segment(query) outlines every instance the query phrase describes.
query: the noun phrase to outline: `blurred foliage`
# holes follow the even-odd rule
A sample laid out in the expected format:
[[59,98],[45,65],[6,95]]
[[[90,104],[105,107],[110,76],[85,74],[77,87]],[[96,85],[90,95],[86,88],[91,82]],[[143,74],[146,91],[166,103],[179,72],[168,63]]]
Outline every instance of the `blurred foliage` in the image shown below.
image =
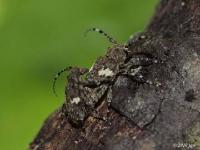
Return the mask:
[[142,31],[152,15],[156,4],[157,0],[105,0],[78,0],[23,0],[0,0],[0,66],[1,70],[0,79],[0,112],[0,150],[19,150],[26,149],[40,128],[45,118],[52,112],[61,105],[64,100],[64,88],[66,81],[64,76],[58,81],[57,89],[59,96],[57,99],[52,92],[52,80],[56,72],[69,65],[76,66],[90,67],[97,57],[104,54],[107,47],[112,45],[104,38],[96,33],[90,33],[86,39],[83,35],[84,31],[90,27],[98,27],[103,29],[119,41],[126,42],[130,35],[136,32]]

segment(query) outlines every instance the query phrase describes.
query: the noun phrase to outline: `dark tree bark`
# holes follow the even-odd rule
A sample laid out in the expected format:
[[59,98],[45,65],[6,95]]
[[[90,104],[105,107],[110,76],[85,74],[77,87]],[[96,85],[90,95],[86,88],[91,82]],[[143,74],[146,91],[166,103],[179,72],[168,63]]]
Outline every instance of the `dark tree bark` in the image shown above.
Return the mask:
[[[111,98],[115,99],[115,103],[109,107],[106,101],[107,97],[106,95],[96,109],[101,117],[107,117],[106,121],[89,116],[81,128],[76,128],[71,125],[63,114],[60,108],[50,116],[44,123],[42,128],[34,140],[30,145],[30,149],[34,150],[38,149],[77,150],[94,150],[102,149],[111,150],[162,150],[185,149],[200,149],[200,58],[200,0],[161,0],[161,1],[152,20],[144,33],[145,37],[140,41],[133,39],[130,44],[134,52],[150,53],[154,57],[159,58],[163,62],[148,67],[147,72],[148,79],[157,84],[150,85],[141,84],[135,88],[128,86],[133,84],[131,80],[122,76],[118,77],[111,89]],[[143,114],[148,115],[148,109],[155,109],[156,114],[154,114],[152,121],[147,124],[142,128],[138,127],[134,122],[130,120],[131,114],[128,110],[135,107],[139,102],[135,99],[140,99],[142,103],[139,114]],[[131,97],[134,103],[130,103],[126,102],[126,97]],[[144,119],[138,115],[135,119],[138,122]],[[130,94],[134,92],[134,97]],[[121,100],[119,97],[123,97]]]

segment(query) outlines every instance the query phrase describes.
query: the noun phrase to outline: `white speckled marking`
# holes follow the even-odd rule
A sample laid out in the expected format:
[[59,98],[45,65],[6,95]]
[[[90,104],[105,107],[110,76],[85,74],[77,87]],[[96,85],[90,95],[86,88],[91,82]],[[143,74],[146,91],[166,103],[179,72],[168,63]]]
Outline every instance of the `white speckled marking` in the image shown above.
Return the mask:
[[145,39],[147,37],[145,35],[141,35],[140,38]]
[[96,28],[95,30],[96,32],[100,32],[100,29]]
[[160,82],[156,82],[156,86],[158,87],[162,85]]
[[98,71],[98,74],[99,76],[112,77],[114,74],[112,70],[108,68],[104,69],[102,67],[102,69]]
[[135,76],[142,68],[142,66],[138,66],[140,67],[130,70],[134,72],[131,73],[132,76]]
[[141,75],[138,77],[142,79],[144,77]]
[[151,85],[153,84],[152,81],[148,80],[145,82]]
[[73,99],[71,102],[73,105],[74,103],[77,104],[79,103],[81,99],[78,97],[74,98]]
[[128,48],[126,47],[124,47],[124,50],[128,50]]
[[154,60],[154,63],[158,63],[158,60]]
[[181,2],[181,6],[185,6],[185,2]]

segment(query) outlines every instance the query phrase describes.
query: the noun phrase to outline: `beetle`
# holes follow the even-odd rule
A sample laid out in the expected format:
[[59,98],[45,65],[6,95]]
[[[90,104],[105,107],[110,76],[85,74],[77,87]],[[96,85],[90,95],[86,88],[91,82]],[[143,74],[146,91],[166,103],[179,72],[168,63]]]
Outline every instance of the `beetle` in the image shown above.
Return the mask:
[[82,126],[85,120],[95,109],[100,102],[101,102],[102,98],[107,92],[114,82],[118,76],[122,75],[125,76],[129,76],[133,80],[137,82],[144,83],[149,83],[151,82],[145,79],[144,74],[145,67],[158,62],[157,59],[153,58],[148,55],[141,53],[133,55],[129,55],[130,53],[129,44],[118,44],[116,40],[115,40],[110,36],[102,30],[97,28],[92,28],[86,31],[95,31],[104,35],[110,42],[114,44],[112,48],[108,48],[106,55],[98,58],[94,64],[90,69],[85,68],[73,67],[68,67],[62,70],[55,76],[53,84],[53,90],[55,94],[55,85],[56,81],[61,73],[67,71],[69,72],[68,79],[68,84],[65,90],[66,98],[65,105],[65,113],[69,121],[75,126]]

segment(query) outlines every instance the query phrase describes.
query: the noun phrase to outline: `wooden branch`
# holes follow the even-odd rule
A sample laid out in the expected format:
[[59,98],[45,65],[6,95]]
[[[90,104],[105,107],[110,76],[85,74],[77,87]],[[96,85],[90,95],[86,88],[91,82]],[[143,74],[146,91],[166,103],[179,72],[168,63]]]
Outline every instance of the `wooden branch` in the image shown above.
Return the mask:
[[[192,149],[196,150],[200,149],[200,58],[200,0],[161,0],[161,1],[151,22],[144,33],[130,41],[130,57],[137,53],[147,53],[154,57],[158,58],[159,63],[147,67],[146,73],[149,80],[153,84],[139,84],[136,89],[131,87],[135,82],[123,76],[119,76],[111,88],[109,95],[105,96],[101,103],[97,106],[96,110],[101,117],[97,118],[89,115],[82,128],[75,128],[68,122],[61,108],[52,114],[44,123],[42,128],[34,140],[30,145],[31,150],[47,149],[50,150],[125,150],[159,150]],[[111,107],[107,102],[107,96],[115,102],[111,102]],[[130,110],[137,113],[133,115]],[[104,121],[102,118],[106,118]]]

